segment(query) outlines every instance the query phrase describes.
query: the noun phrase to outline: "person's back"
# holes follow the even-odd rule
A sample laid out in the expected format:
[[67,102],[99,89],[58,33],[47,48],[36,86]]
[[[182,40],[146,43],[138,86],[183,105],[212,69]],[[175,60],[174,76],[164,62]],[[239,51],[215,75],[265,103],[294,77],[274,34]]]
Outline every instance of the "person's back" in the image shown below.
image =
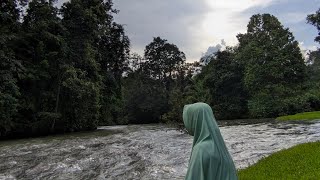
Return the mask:
[[222,137],[219,129],[215,121],[211,108],[207,104],[203,103],[196,103],[191,105],[186,105],[184,109],[183,118],[186,128],[190,134],[194,136],[192,152],[186,177],[185,178],[186,180],[190,180],[225,179],[237,179],[236,170],[230,154],[229,154]]

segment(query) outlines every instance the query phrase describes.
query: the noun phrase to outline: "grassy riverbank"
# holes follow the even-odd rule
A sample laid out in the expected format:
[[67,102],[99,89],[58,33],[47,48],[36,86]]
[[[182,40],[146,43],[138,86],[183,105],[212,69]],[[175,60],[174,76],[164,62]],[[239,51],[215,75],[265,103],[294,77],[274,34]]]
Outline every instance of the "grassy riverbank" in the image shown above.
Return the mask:
[[320,119],[320,111],[314,111],[316,112],[311,112],[299,113],[294,115],[282,116],[277,118],[276,120],[286,121],[291,120],[311,120]]
[[320,164],[320,141],[316,142],[298,145],[289,149],[280,151],[273,154],[268,157],[261,160],[256,164],[245,169],[239,171],[239,179],[293,179],[320,179],[320,170],[319,172]]

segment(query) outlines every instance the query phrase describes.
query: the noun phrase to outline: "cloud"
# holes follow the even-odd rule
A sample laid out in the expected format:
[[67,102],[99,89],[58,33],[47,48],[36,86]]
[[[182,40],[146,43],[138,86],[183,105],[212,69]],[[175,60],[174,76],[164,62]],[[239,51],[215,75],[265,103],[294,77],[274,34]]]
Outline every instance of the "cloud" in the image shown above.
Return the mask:
[[215,45],[211,46],[209,46],[206,52],[202,54],[201,58],[200,59],[200,63],[204,65],[206,65],[213,59],[211,58],[216,56],[216,52],[225,50],[227,46],[225,41],[226,40],[222,39],[220,45],[219,43]]
[[211,56],[216,53],[216,52],[225,50],[227,45],[226,44],[225,40],[223,39],[222,38],[220,45],[219,43],[215,45],[211,46],[209,46],[207,50],[203,55],[204,56]]
[[61,7],[63,4],[64,3],[68,1],[69,0],[58,0],[55,5],[57,7]]
[[308,14],[315,13],[318,9],[320,5],[320,0],[310,0],[306,1],[302,0],[279,0],[273,2],[267,7],[263,7],[251,8],[242,13],[250,15],[258,13],[269,13],[274,15],[277,17],[284,27],[288,27],[294,36],[297,41],[303,41],[305,45],[303,46],[310,48],[312,48],[319,45],[314,42],[314,38],[318,33],[317,28],[309,24],[306,24],[306,18]]
[[194,0],[163,0],[159,1],[153,0],[120,0],[114,2],[115,8],[121,11],[115,18],[119,23],[124,24],[132,44],[132,50],[142,54],[145,46],[152,41],[152,37],[159,36],[166,39],[170,42],[176,44],[181,50],[185,52],[189,61],[199,60],[204,50],[211,46],[220,42],[220,39],[225,39],[228,43],[233,44],[237,42],[235,37],[239,32],[243,32],[246,28],[249,17],[239,17],[240,13],[245,10],[257,6],[268,6],[273,0],[212,0],[199,0],[195,2]]
[[215,42],[221,39],[225,39],[228,43],[235,44],[237,41],[235,36],[240,32],[245,32],[247,24],[251,15],[242,13],[251,8],[266,7],[272,4],[273,0],[236,0],[238,1],[231,0],[217,1],[207,0],[208,4],[210,4],[211,10],[206,16],[203,22],[203,29],[205,36],[214,38]]
[[286,12],[288,13],[283,13],[282,16],[283,19],[286,19],[286,23],[291,24],[302,22],[305,22],[306,20],[307,13],[308,14],[314,13],[312,12],[308,12],[310,13],[304,12]]
[[115,8],[120,10],[119,14],[115,16],[115,20],[120,23],[125,25],[126,30],[132,43],[132,49],[138,53],[143,54],[144,47],[154,39],[151,38],[159,36],[162,38],[166,39],[171,43],[175,44],[183,51],[187,54],[187,58],[191,58],[195,59],[199,58],[201,49],[198,45],[199,43],[199,39],[202,39],[201,27],[201,23],[205,16],[210,10],[204,0],[197,1],[191,0],[146,0],[138,0],[134,1],[130,0],[120,0],[115,2]]
[[[231,46],[237,44],[236,34],[245,32],[250,18],[253,14],[260,13],[270,13],[276,15],[285,27],[289,27],[293,32],[299,41],[303,41],[309,46],[314,46],[313,40],[315,35],[317,34],[316,29],[309,25],[305,25],[305,18],[308,13],[315,12],[320,4],[320,0],[309,0],[307,4],[304,0],[196,0],[134,0],[113,0],[115,8],[121,11],[115,17],[115,21],[124,25],[126,32],[130,39],[132,44],[131,48],[132,52],[136,52],[143,56],[144,47],[151,42],[153,38],[159,36],[178,46],[186,55],[188,61],[194,61],[199,60],[209,47],[214,47],[223,39]],[[59,0],[60,4],[67,0]]]
[[308,59],[309,55],[310,52],[318,50],[316,49],[318,48],[314,45],[305,45],[305,43],[303,42],[299,42],[299,46],[303,57],[306,61]]
[[317,47],[314,45],[305,45],[305,43],[303,42],[299,42],[299,46],[301,50],[309,50],[313,51],[317,50]]

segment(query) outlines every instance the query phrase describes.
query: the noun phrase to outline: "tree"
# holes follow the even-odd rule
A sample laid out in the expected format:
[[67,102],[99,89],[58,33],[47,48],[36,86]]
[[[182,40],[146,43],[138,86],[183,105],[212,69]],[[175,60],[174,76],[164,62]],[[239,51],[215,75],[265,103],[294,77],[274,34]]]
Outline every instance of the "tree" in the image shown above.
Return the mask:
[[61,101],[61,113],[66,124],[67,131],[91,130],[96,129],[98,124],[99,110],[99,94],[100,90],[96,83],[97,82],[87,80],[86,74],[83,70],[70,66],[65,73],[65,78],[62,83],[62,89],[61,96],[63,97]]
[[192,91],[196,89],[193,83],[192,76],[191,74],[186,74],[186,68],[185,66],[181,66],[178,70],[177,74],[175,74],[175,78],[173,82],[173,87],[170,91],[169,94],[168,105],[168,109],[169,109],[164,116],[163,121],[166,122],[170,121],[172,122],[183,123],[182,115],[183,111],[184,105],[193,103],[197,102],[201,102],[201,100],[197,99],[198,97],[198,92],[194,91]]
[[[18,110],[19,117],[15,119],[15,125],[29,133],[34,133],[37,125],[34,123],[41,124],[47,124],[47,129],[43,131],[53,132],[55,128],[55,123],[56,119],[59,115],[57,110],[58,102],[58,93],[59,75],[64,52],[64,42],[62,36],[64,31],[59,17],[57,17],[58,11],[53,5],[53,1],[37,0],[29,2],[27,12],[24,16],[21,28],[16,45],[15,56],[20,60],[24,68],[24,70],[19,77],[18,83],[20,88],[21,94],[19,101],[20,106]],[[41,130],[45,128],[37,128]]]
[[58,91],[59,81],[64,55],[65,43],[63,37],[64,33],[64,29],[61,24],[61,20],[57,17],[58,9],[54,7],[51,1],[48,2],[44,0],[36,0],[29,3],[26,16],[24,17],[24,21],[22,25],[23,31],[20,42],[18,55],[21,60],[22,58],[23,63],[27,70],[25,73],[26,74],[21,80],[21,86],[23,86],[24,94],[25,98],[30,97],[26,101],[34,103],[35,109],[32,111],[39,112],[44,111],[53,112],[53,111],[57,112],[58,102],[56,104]]
[[127,74],[129,74],[139,70],[140,72],[142,69],[142,67],[144,63],[144,59],[138,54],[136,53],[132,53],[129,58],[128,61],[128,66],[125,72]]
[[[179,49],[176,45],[167,43],[167,40],[157,37],[149,44],[146,47],[143,59],[135,54],[131,59],[130,64],[132,66],[125,81],[124,98],[125,109],[127,118],[130,123],[145,123],[158,122],[165,119],[168,120],[176,120],[181,119],[180,116],[176,116],[178,112],[174,111],[176,109],[181,109],[182,101],[176,101],[175,93],[181,94],[183,87],[185,75],[184,70],[185,55]],[[169,112],[169,111],[174,113],[169,113],[164,116],[164,114]]]
[[166,94],[165,90],[166,91],[158,80],[153,79],[140,71],[135,71],[137,72],[130,73],[126,79],[125,77],[124,84],[123,94],[124,98],[125,118],[130,123],[138,124],[149,123],[156,123],[160,121],[163,114],[168,111]]
[[87,80],[97,82],[101,80],[101,78],[99,75],[99,65],[97,61],[97,50],[96,43],[102,33],[103,29],[100,28],[108,21],[112,20],[112,15],[110,18],[111,4],[110,0],[105,2],[101,0],[73,0],[64,4],[61,10],[63,18],[62,22],[67,31],[66,39],[68,42],[68,64],[69,64],[78,69],[84,71]]
[[179,50],[179,49],[176,45],[167,43],[167,40],[156,37],[155,39],[154,37],[153,42],[152,42],[146,46],[144,54],[146,60],[146,64],[150,71],[151,76],[157,79],[164,80],[168,79],[167,78],[171,79],[172,77],[173,72],[175,71],[177,67],[182,65],[185,61],[185,54]]
[[308,23],[315,26],[319,32],[318,31],[318,36],[315,37],[315,41],[319,43],[320,43],[320,8],[315,14],[311,14],[306,17],[308,18],[306,18]]
[[213,108],[215,115],[218,119],[233,119],[246,117],[247,113],[247,94],[244,88],[243,79],[243,66],[239,62],[235,60],[235,52],[233,48],[228,48],[224,51],[218,51],[212,58],[209,63],[204,69],[200,76],[202,76],[202,82],[205,89],[208,89],[210,98],[209,99],[209,103]]
[[320,51],[318,50],[317,50],[309,53],[308,60],[308,71],[310,80],[313,84],[316,83],[320,83]]
[[283,110],[282,100],[298,93],[302,86],[306,76],[306,67],[299,48],[298,43],[288,28],[284,28],[275,16],[268,14],[257,14],[252,16],[248,25],[247,33],[238,35],[239,45],[236,59],[245,65],[244,76],[244,84],[250,96],[249,107],[252,116],[259,117],[273,117],[282,113],[286,114]]
[[99,120],[101,124],[112,123],[121,123],[119,121],[122,117],[122,112],[123,108],[122,101],[122,93],[121,81],[123,73],[127,70],[128,66],[128,62],[130,50],[130,43],[129,39],[125,34],[124,30],[122,26],[114,22],[111,24],[106,24],[110,22],[106,22],[103,33],[98,41],[98,47],[99,57],[98,61],[100,65],[100,73],[102,77],[101,98],[100,120]]
[[112,73],[113,76],[117,81],[119,83],[121,79],[123,72],[127,69],[130,50],[130,41],[128,37],[125,33],[123,28],[122,25],[121,25],[114,22],[112,24],[108,25],[106,25],[108,29],[106,29],[105,33],[100,37],[99,42],[100,63],[102,71],[108,72]]
[[[66,2],[60,10],[54,6],[55,0],[35,0],[31,1],[21,0],[6,0],[1,3],[0,10],[0,59],[0,136],[18,136],[46,134],[59,132],[89,130],[96,129],[99,120],[111,120],[105,123],[124,123],[119,121],[123,115],[122,82],[122,75],[127,69],[130,42],[124,31],[123,26],[113,21],[113,13],[118,12],[113,9],[111,0],[73,0]],[[27,3],[26,12],[20,19],[20,12],[18,2]]]
[[[319,50],[315,50],[317,51],[310,52],[309,57],[309,69],[311,74],[311,79],[315,81],[320,82],[319,71],[320,73],[320,54]],[[319,32],[318,31],[318,36],[315,37],[315,41],[319,43],[320,43],[320,8],[315,14],[311,14],[307,16],[307,21],[310,25],[311,24],[316,27]]]
[[173,79],[173,75],[176,74],[181,67],[184,63],[186,58],[184,53],[180,51],[178,47],[173,44],[167,43],[167,40],[156,37],[151,43],[147,45],[144,52],[144,56],[146,60],[144,63],[144,72],[150,77],[154,79],[159,81],[162,86],[164,87],[165,91],[164,91],[167,102],[166,103],[166,107],[169,107],[168,102],[170,98],[170,92],[172,89],[174,80]]
[[[320,110],[320,95],[319,91],[320,85],[320,74],[319,76],[320,70],[320,53],[319,49],[309,53],[308,64],[308,69],[309,81],[308,79],[309,90],[307,93],[308,100],[310,103],[311,108],[314,110]],[[315,37],[315,41],[319,43],[320,43],[320,8],[316,13],[308,15],[307,18],[307,22],[312,25],[316,27],[318,31],[318,36]]]
[[63,117],[68,123],[68,129],[73,130],[95,129],[98,123],[101,97],[101,85],[103,85],[99,61],[98,41],[105,32],[105,25],[110,23],[112,21],[112,17],[111,13],[113,12],[111,0],[106,1],[100,0],[73,0],[64,4],[61,10],[63,18],[62,23],[67,31],[65,38],[68,43],[66,63],[67,65],[67,69],[62,84],[62,92],[61,99],[63,104],[61,108]]
[[17,84],[17,80],[19,75],[23,69],[19,60],[15,56],[15,45],[17,38],[17,34],[19,30],[20,25],[19,20],[19,15],[20,11],[17,6],[18,6],[17,2],[13,0],[5,0],[1,2],[0,11],[0,137],[5,135],[10,132],[13,125],[13,119],[17,116],[17,112],[19,105],[20,90]]

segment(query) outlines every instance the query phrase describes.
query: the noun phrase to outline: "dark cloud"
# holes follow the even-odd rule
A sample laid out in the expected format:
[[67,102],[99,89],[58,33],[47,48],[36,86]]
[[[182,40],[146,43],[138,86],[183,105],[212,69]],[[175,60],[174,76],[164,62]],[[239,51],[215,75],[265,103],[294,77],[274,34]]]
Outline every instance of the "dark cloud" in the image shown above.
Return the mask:
[[201,21],[209,10],[204,0],[197,1],[191,0],[134,0],[118,0],[114,2],[114,7],[120,11],[118,15],[115,16],[115,20],[121,24],[124,24],[127,32],[131,40],[133,50],[142,53],[146,45],[151,42],[153,37],[159,36],[177,45],[180,49],[186,53],[188,59],[192,59],[196,60],[201,56],[201,52],[191,50],[197,46],[199,33],[198,35],[197,30],[201,28]]
[[[249,19],[253,14],[260,13],[271,13],[278,17],[285,27],[289,27],[298,41],[303,42],[305,47],[315,46],[314,39],[317,33],[316,27],[306,24],[305,18],[307,14],[314,12],[319,8],[320,0],[245,0],[182,0],[113,0],[115,8],[121,11],[115,17],[115,21],[125,26],[125,29],[131,41],[132,47],[132,52],[136,52],[143,55],[143,51],[146,45],[152,41],[154,37],[159,36],[178,46],[180,50],[184,51],[189,61],[199,60],[206,53],[202,53],[209,47],[207,53],[211,53],[220,48],[216,45],[220,39],[225,39],[229,45],[234,45],[238,42],[235,37],[237,33],[244,33]],[[58,0],[58,7],[59,5],[68,0]],[[225,42],[219,44],[224,46]]]

